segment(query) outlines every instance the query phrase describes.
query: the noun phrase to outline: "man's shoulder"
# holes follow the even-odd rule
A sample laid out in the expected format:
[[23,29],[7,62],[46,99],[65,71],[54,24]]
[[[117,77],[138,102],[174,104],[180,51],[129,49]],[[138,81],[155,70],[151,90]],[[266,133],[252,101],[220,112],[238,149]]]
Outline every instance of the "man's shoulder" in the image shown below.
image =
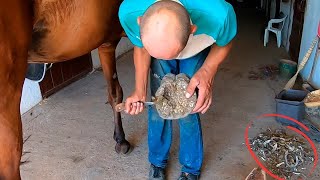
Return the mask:
[[140,32],[139,27],[137,23],[137,18],[143,14],[149,6],[155,2],[155,0],[138,0],[140,1],[134,0],[124,0],[121,4],[118,13],[119,19],[122,26],[128,37],[135,46],[141,47],[143,46],[140,37]]
[[205,18],[206,17],[210,18],[213,20],[219,20],[223,22],[226,17],[227,19],[228,14],[233,8],[229,3],[224,0],[211,0],[199,1],[189,0],[185,0],[185,4],[186,8],[190,13],[191,17],[194,15],[201,14],[201,16]]
[[190,14],[191,18],[193,22],[197,27],[196,35],[204,34],[212,37],[217,44],[221,45],[225,45],[235,36],[237,27],[236,22],[236,16],[232,5],[224,0],[210,0],[202,1],[184,0],[186,8]]
[[120,15],[126,16],[124,15],[131,14],[137,12],[143,11],[144,12],[149,6],[155,2],[155,0],[138,0],[140,1],[134,0],[124,0],[121,4],[119,10],[119,15],[122,16]]

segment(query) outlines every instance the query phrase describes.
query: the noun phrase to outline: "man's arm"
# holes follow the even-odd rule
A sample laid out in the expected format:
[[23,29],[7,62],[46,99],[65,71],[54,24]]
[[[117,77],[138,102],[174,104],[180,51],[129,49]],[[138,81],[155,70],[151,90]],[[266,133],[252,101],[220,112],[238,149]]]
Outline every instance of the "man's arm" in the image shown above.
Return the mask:
[[189,84],[187,88],[187,98],[191,97],[197,87],[199,90],[198,99],[194,109],[193,108],[193,113],[197,113],[200,112],[203,114],[208,110],[212,102],[212,95],[213,81],[219,66],[226,58],[231,49],[232,45],[232,42],[231,42],[225,46],[221,47],[214,44],[211,49],[203,65],[202,66],[195,74],[191,79]]
[[134,56],[135,76],[135,90],[126,100],[125,106],[126,108],[126,112],[132,115],[137,114],[143,111],[143,103],[146,99],[147,91],[148,79],[148,75],[151,61],[151,57],[147,51],[144,48],[140,48],[136,46],[134,48]]
[[134,62],[136,79],[135,88],[136,88],[135,91],[140,92],[143,94],[145,94],[147,93],[148,75],[150,66],[151,58],[149,54],[144,48],[140,48],[135,46],[134,49]]

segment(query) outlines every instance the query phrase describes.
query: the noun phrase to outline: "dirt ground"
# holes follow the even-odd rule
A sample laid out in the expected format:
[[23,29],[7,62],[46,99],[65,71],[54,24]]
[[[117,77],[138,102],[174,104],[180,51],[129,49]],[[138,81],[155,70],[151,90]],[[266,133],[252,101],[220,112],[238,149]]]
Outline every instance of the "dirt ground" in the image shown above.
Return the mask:
[[[22,159],[28,161],[20,167],[23,180],[76,180],[81,179],[85,180],[106,179],[111,180],[140,179],[147,179],[149,165],[147,157],[148,152],[147,139],[147,124],[146,113],[136,116],[122,115],[127,140],[135,147],[129,155],[116,154],[114,150],[115,143],[112,137],[114,128],[112,110],[106,99],[106,84],[102,72],[97,71],[65,88],[42,102],[30,111],[23,115],[23,122],[24,138],[31,137],[25,142],[24,149],[27,153]],[[234,47],[230,55],[220,68],[214,82],[214,104],[206,114],[201,115],[203,132],[205,157],[202,172],[202,179],[209,180],[243,180],[253,168],[257,166],[244,144],[244,134],[246,126],[250,121],[263,114],[275,112],[275,96],[284,86],[286,81],[282,79],[274,80],[248,80],[248,72],[257,69],[260,65],[277,64],[280,58],[287,58],[288,56],[284,49],[276,47],[275,39],[271,40],[267,47],[263,47],[261,19],[251,11],[244,11],[238,16],[239,26],[239,31],[234,43]],[[134,69],[131,51],[117,61],[120,82],[124,90],[124,97],[128,96],[134,88]],[[177,179],[180,172],[180,165],[178,160],[179,144],[179,127],[175,121],[174,126],[174,134],[168,170],[168,179]],[[249,130],[251,136],[263,129],[280,126],[272,119],[254,120],[254,126]],[[307,179],[320,179],[320,174],[318,167],[312,178]]]

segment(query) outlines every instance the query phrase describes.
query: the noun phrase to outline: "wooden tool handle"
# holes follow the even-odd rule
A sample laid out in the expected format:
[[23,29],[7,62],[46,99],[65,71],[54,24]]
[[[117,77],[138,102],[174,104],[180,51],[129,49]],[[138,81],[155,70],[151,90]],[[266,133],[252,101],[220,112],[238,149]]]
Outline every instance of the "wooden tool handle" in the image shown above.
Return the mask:
[[120,112],[124,110],[125,110],[125,103],[119,103],[121,104],[117,104],[115,107],[116,112]]

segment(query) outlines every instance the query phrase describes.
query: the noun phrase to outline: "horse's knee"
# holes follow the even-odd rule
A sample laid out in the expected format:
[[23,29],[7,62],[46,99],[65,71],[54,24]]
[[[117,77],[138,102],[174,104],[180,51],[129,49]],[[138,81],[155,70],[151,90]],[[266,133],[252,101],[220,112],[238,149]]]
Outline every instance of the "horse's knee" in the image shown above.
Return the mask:
[[109,85],[108,90],[108,100],[111,106],[114,108],[117,104],[122,102],[123,98],[123,92],[122,88],[119,83],[118,80],[119,79],[114,79],[113,85]]
[[115,52],[117,44],[117,42],[107,42],[102,44],[98,47],[98,51],[102,53],[111,53],[109,52],[113,53]]
[[108,100],[113,108],[118,103],[122,102],[123,97],[123,93],[121,85],[120,86],[117,73],[116,64],[115,51],[117,44],[116,42],[106,42],[99,47],[99,54],[100,60],[105,78],[107,80],[107,84]]

